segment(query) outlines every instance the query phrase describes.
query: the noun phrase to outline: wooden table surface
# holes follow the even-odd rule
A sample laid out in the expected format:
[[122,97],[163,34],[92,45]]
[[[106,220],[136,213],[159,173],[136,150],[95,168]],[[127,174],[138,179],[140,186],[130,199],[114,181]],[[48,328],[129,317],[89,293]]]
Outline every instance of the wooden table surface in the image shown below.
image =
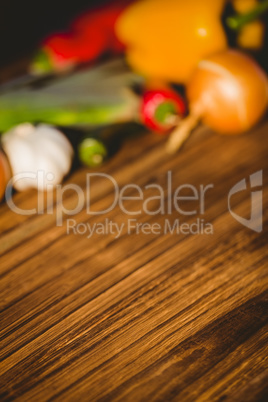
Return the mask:
[[[135,184],[143,188],[149,184],[160,184],[167,194],[167,173],[172,172],[172,192],[182,184],[190,184],[199,189],[200,185],[214,185],[205,195],[205,211],[202,215],[197,201],[180,202],[184,211],[198,210],[196,215],[184,215],[177,212],[150,215],[144,211],[143,201],[125,201],[124,205],[131,211],[142,211],[136,216],[127,216],[118,204],[106,215],[90,216],[84,207],[76,216],[64,216],[63,226],[56,226],[56,207],[48,214],[25,216],[12,212],[5,203],[0,206],[1,252],[0,275],[0,342],[0,401],[43,401],[258,401],[267,400],[267,260],[268,252],[267,243],[268,123],[266,122],[247,135],[236,137],[217,136],[204,127],[197,130],[180,153],[171,157],[165,154],[161,137],[150,135],[127,142],[116,156],[98,172],[106,173],[115,179],[121,189],[125,184]],[[250,174],[263,170],[263,222],[263,231],[258,233],[242,225],[228,212],[228,192],[238,182],[246,178],[248,185]],[[127,224],[129,219],[136,219],[140,223],[159,224],[163,230],[160,234],[128,232],[126,225],[118,238],[112,233],[87,235],[67,233],[67,219],[73,218],[77,223],[100,224],[107,219],[118,224]],[[111,205],[114,195],[111,183],[95,176],[91,184],[91,210],[102,210]],[[179,223],[192,224],[201,218],[213,228],[213,234],[165,233],[163,228],[167,218],[172,225],[179,217]],[[249,218],[251,193],[249,189],[233,196],[231,202],[233,211],[245,218]],[[24,209],[35,208],[38,195],[33,191],[14,195],[13,200],[18,207]],[[85,190],[87,174],[93,171],[81,169],[72,174],[64,184],[75,183]],[[75,192],[66,190],[64,208],[74,208],[77,202]],[[149,201],[146,207],[156,210],[158,199]],[[151,188],[145,196],[156,195],[155,189]],[[138,196],[133,187],[128,194]]]

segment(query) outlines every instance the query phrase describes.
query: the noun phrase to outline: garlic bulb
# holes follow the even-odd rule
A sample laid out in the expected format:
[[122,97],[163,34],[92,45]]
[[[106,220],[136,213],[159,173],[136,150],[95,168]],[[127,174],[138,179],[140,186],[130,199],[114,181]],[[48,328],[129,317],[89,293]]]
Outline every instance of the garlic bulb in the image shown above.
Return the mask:
[[6,132],[2,137],[2,146],[9,159],[10,164],[14,178],[13,185],[17,190],[22,191],[31,188],[36,188],[40,190],[46,190],[58,184],[62,181],[64,177],[69,171],[71,167],[73,155],[73,149],[67,138],[57,129],[49,125],[41,124],[34,126],[29,123],[23,123]]

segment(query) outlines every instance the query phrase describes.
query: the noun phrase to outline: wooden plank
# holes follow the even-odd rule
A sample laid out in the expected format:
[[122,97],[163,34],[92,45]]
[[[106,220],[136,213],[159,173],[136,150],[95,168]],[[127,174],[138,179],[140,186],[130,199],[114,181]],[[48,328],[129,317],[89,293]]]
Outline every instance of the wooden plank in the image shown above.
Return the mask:
[[[51,215],[18,216],[4,204],[0,207],[1,240],[0,245],[0,400],[43,401],[53,400],[66,401],[146,401],[264,400],[267,390],[267,360],[267,220],[267,160],[268,142],[266,137],[268,126],[266,121],[248,135],[236,137],[218,136],[203,128],[197,131],[185,146],[180,154],[170,157],[163,152],[164,139],[150,135],[126,143],[118,155],[100,170],[112,176],[122,186],[133,183],[143,188],[148,184],[162,185],[167,198],[167,173],[172,172],[172,193],[179,185],[189,183],[196,187],[213,183],[214,188],[206,193],[205,215],[197,215],[213,225],[214,234],[209,235],[128,233],[126,226],[118,238],[113,234],[87,236],[67,234],[67,215],[61,227],[56,227],[56,202]],[[262,233],[257,233],[243,226],[232,217],[228,210],[227,200],[229,190],[238,182],[263,169],[264,224]],[[179,216],[177,212],[149,215],[144,211],[142,201],[125,201],[125,206],[131,211],[142,210],[137,217],[140,223],[157,223],[163,226],[167,217],[172,223],[179,217],[181,222],[190,224],[196,221],[196,216]],[[103,209],[110,205],[114,196],[111,186],[96,179],[92,184],[92,209]],[[120,224],[126,223],[129,218],[118,206],[104,216],[89,216],[85,208],[74,217],[77,222],[93,225],[108,219]],[[233,204],[236,213],[248,217],[250,210],[250,190],[234,195]],[[37,201],[37,194],[33,191],[15,195],[14,200],[20,208],[33,208]],[[81,169],[70,176],[66,183],[76,182],[85,191],[87,170]],[[67,193],[64,205],[70,208],[76,204],[76,195]],[[155,195],[152,189],[146,192],[147,197]],[[149,205],[156,208],[158,204],[156,200]],[[187,210],[190,206],[185,202],[181,205]],[[197,201],[192,207],[199,209]]]

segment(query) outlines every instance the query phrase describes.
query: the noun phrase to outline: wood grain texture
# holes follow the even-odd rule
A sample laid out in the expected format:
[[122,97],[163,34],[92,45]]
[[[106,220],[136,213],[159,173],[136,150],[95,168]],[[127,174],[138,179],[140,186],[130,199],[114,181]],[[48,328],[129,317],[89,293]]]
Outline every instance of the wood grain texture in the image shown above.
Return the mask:
[[[204,215],[179,215],[180,223],[192,223],[199,217],[213,224],[214,233],[210,235],[127,233],[126,227],[118,239],[112,234],[94,235],[89,239],[84,235],[67,234],[67,219],[65,215],[62,227],[55,226],[55,207],[51,214],[24,216],[15,214],[4,203],[0,207],[0,330],[0,401],[7,401],[233,401],[264,401],[267,397],[267,241],[268,237],[267,182],[268,123],[264,122],[251,133],[237,137],[217,136],[204,127],[197,130],[178,155],[170,157],[163,150],[164,139],[151,135],[127,142],[117,156],[100,170],[112,176],[121,187],[132,182],[143,188],[149,184],[158,184],[166,188],[167,171],[172,172],[172,189],[188,183],[194,186],[213,184],[214,188],[206,193]],[[262,233],[256,233],[237,222],[228,211],[227,200],[229,190],[238,182],[263,169],[264,224]],[[111,204],[114,195],[111,187],[106,181],[92,180],[92,210],[104,209]],[[100,223],[107,219],[122,225],[130,218],[117,206],[104,216],[89,216],[85,208],[74,217],[78,223]],[[234,197],[232,205],[236,213],[248,218],[250,211],[250,191],[242,191]],[[172,222],[178,218],[178,213],[149,215],[142,211],[136,218],[141,223],[158,223],[163,226],[167,218]],[[20,208],[31,209],[37,204],[37,194],[33,191],[14,195],[14,200]],[[66,183],[76,183],[85,190],[87,169],[80,169],[67,178]],[[76,205],[76,195],[68,192],[63,203],[68,209]],[[132,211],[142,208],[142,202],[129,200],[124,204]],[[154,191],[147,190],[147,196],[153,196]],[[149,205],[156,209],[158,200]],[[185,201],[182,206],[187,210],[188,206]]]

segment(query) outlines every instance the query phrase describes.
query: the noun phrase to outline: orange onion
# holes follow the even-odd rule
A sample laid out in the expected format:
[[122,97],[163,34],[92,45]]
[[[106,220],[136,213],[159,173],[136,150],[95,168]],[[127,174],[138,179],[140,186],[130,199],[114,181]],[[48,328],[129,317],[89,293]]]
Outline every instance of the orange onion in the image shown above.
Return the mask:
[[8,162],[6,157],[4,153],[0,150],[0,201],[1,201],[5,192],[6,186],[11,177],[11,170]]
[[268,85],[267,76],[255,61],[241,52],[233,50],[227,50],[200,61],[186,89],[190,113],[175,130],[171,135],[167,145],[167,150],[172,153],[176,151],[186,139],[189,135],[191,131],[201,119],[208,126],[219,133],[226,134],[240,134],[252,128],[261,118],[267,109],[268,99]]

